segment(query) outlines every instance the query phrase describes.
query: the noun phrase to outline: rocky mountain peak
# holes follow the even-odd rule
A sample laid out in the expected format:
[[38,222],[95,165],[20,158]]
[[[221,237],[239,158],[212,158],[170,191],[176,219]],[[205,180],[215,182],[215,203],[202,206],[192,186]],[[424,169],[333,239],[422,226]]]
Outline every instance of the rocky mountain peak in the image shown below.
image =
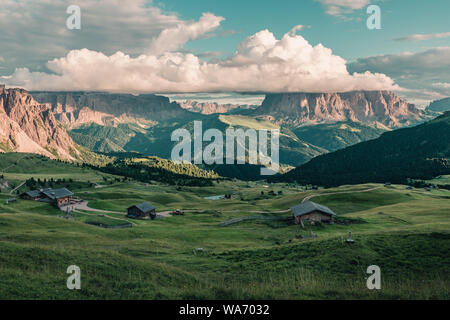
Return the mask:
[[41,104],[34,100],[30,93],[22,89],[7,89],[3,86],[0,86],[0,150],[4,152],[11,151],[36,153],[55,158],[72,160],[78,153],[76,146],[65,130],[58,122],[52,112],[49,104]]
[[345,121],[350,121],[359,122],[367,124],[376,124],[392,128],[404,126],[420,121],[423,117],[423,112],[413,105],[402,100],[392,92],[388,91],[352,91],[354,92],[336,93],[290,93],[268,94],[261,107],[255,112],[259,115],[270,118],[275,121],[286,123],[293,125],[308,125],[318,123]]

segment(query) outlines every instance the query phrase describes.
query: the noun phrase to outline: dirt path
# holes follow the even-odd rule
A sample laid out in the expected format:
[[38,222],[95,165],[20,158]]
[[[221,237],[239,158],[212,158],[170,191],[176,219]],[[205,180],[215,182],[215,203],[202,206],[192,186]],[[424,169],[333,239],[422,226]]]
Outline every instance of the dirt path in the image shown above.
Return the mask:
[[82,210],[94,212],[103,213],[111,213],[124,214],[126,213],[113,211],[108,211],[104,210],[96,209],[88,207],[88,201],[84,201],[79,203],[69,205],[67,206],[61,207],[61,211],[67,211],[68,208],[70,210],[68,211],[77,210]]
[[25,181],[23,182],[18,186],[12,190],[10,191],[10,195],[14,195],[12,194],[21,187],[27,182]]
[[366,190],[352,191],[348,191],[336,192],[321,194],[312,194],[304,198],[302,202],[303,203],[310,201],[313,198],[325,196],[329,196],[337,194],[357,193],[360,193],[373,191],[382,188],[380,187],[374,187],[376,188],[371,188]]
[[306,197],[302,200],[302,203],[304,203],[316,197],[333,195],[340,194],[360,193],[363,193],[372,191],[382,188],[380,187],[374,187],[376,188],[366,189],[368,190],[351,191],[337,192],[322,194],[313,194]]
[[[373,191],[378,189],[382,187],[374,187],[376,188],[371,188],[366,190],[352,191],[335,192],[331,193],[317,194],[313,194],[309,195],[302,200],[302,204],[316,197],[332,195],[341,194],[357,193],[361,193]],[[266,214],[286,213],[290,211],[290,209],[285,209],[287,210],[274,211],[270,212],[258,211],[251,211],[251,213]]]
[[[137,225],[137,224],[131,221],[129,221],[124,219],[113,217],[108,215],[104,215],[104,216],[114,220],[120,221],[128,223],[130,223],[135,226]],[[76,210],[73,210],[73,212],[80,214],[96,217],[100,216],[97,214],[93,214],[80,211]]]

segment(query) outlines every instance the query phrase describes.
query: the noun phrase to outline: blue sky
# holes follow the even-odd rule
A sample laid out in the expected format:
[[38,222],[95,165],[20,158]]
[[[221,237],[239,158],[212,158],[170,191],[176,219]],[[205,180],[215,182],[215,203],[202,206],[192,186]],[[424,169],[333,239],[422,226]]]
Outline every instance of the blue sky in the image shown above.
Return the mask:
[[[450,96],[450,0],[240,0],[79,0],[81,29],[68,29],[66,23],[68,18],[67,7],[74,2],[70,0],[2,0],[0,11],[0,82],[32,90],[96,90],[137,93],[268,92],[324,92],[362,90],[391,90],[414,103],[425,105],[430,101]],[[381,12],[381,30],[369,30],[365,24],[368,17],[366,10],[369,5],[379,5]]]
[[343,17],[339,17],[326,14],[323,6],[320,2],[313,0],[262,0],[254,1],[230,0],[226,1],[208,0],[165,0],[156,2],[166,10],[176,12],[184,19],[198,19],[201,12],[210,12],[226,18],[222,25],[222,30],[234,30],[240,33],[225,37],[219,37],[196,41],[188,44],[188,48],[206,51],[222,51],[231,54],[243,37],[251,35],[263,29],[268,29],[280,37],[297,24],[311,26],[300,33],[313,44],[321,43],[349,61],[368,56],[402,52],[406,50],[414,52],[420,51],[427,47],[444,46],[450,45],[450,37],[430,40],[426,42],[400,42],[393,39],[415,34],[430,34],[450,31],[450,0],[432,0],[428,1],[416,0],[395,0],[375,1],[371,2],[380,6],[382,14],[382,30],[368,30],[366,26],[366,6]]

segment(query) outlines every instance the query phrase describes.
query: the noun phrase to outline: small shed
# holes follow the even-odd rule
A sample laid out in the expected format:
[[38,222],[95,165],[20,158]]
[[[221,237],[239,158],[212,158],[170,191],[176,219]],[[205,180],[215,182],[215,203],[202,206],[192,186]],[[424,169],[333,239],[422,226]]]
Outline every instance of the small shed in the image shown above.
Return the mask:
[[157,215],[156,214],[156,207],[151,204],[152,203],[145,202],[140,204],[132,206],[127,209],[127,217],[134,219],[155,219]]
[[293,213],[296,224],[299,224],[303,221],[326,222],[331,222],[336,215],[331,209],[322,205],[309,201],[308,201],[291,208],[292,213]]
[[6,204],[13,203],[11,202],[15,202],[18,200],[15,198],[10,198],[6,200]]

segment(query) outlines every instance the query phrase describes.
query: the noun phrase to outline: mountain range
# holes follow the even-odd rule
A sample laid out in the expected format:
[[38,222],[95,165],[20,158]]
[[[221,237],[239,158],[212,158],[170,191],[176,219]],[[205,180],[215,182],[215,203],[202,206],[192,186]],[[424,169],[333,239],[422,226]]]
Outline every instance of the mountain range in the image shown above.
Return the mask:
[[328,94],[296,93],[268,94],[261,107],[212,104],[189,101],[189,108],[197,112],[192,112],[166,97],[150,94],[135,95],[98,92],[30,92],[20,89],[6,89],[0,86],[0,116],[2,120],[0,135],[0,150],[37,153],[56,158],[71,160],[78,158],[83,149],[104,153],[119,152],[136,152],[149,156],[169,158],[174,144],[171,140],[171,133],[180,127],[192,131],[194,119],[203,121],[204,130],[216,128],[224,132],[228,128],[279,129],[281,133],[280,140],[280,160],[282,164],[297,166],[305,163],[317,156],[379,137],[383,132],[425,121],[427,114],[387,91],[355,92]]

